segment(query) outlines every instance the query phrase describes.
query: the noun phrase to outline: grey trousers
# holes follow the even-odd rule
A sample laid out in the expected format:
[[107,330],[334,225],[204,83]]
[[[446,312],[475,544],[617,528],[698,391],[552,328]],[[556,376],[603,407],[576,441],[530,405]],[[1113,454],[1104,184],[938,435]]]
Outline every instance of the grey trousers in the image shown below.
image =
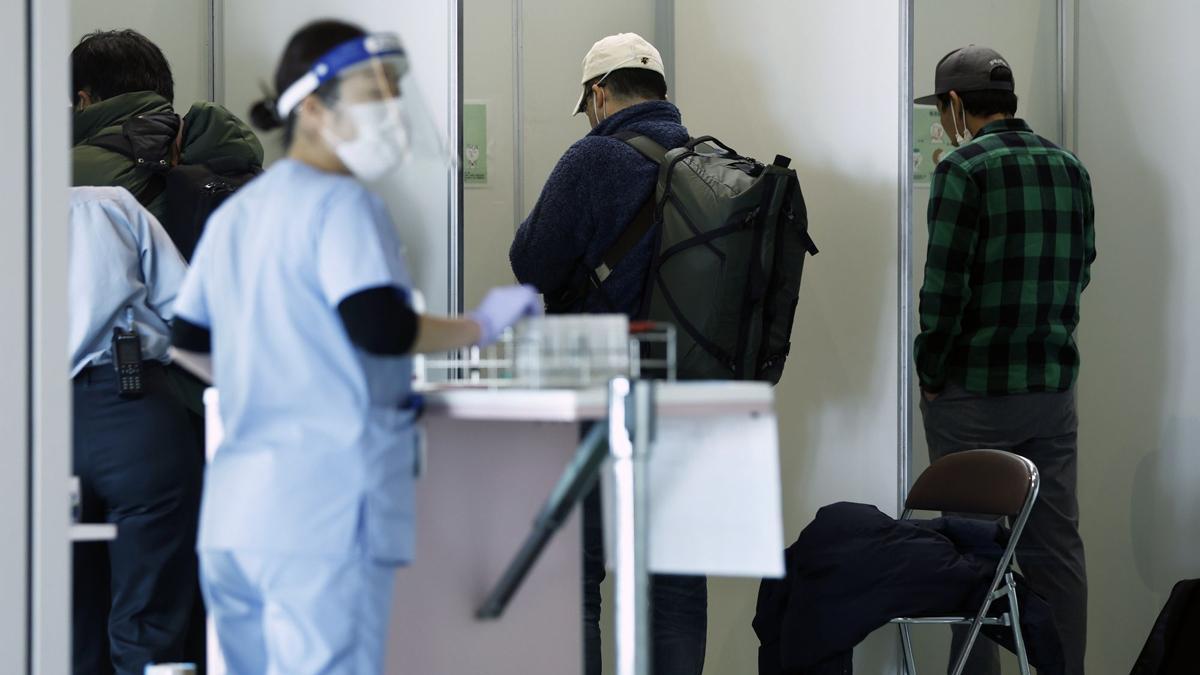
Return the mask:
[[[1018,566],[1033,589],[1051,604],[1063,646],[1067,675],[1083,675],[1086,644],[1087,593],[1084,548],[1080,535],[1077,496],[1077,419],[1075,391],[986,397],[952,384],[934,402],[921,401],[931,462],[953,452],[975,449],[997,449],[1016,453],[1033,461],[1041,476],[1040,492],[1017,549]],[[997,645],[983,638],[975,646],[965,672],[969,675],[1000,675]],[[966,629],[955,629],[952,661],[966,637]]]

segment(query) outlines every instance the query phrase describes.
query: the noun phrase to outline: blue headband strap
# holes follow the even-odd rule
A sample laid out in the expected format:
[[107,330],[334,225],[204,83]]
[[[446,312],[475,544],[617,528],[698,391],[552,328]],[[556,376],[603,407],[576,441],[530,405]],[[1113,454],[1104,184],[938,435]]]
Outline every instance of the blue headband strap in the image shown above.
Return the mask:
[[392,57],[404,57],[406,53],[398,36],[392,33],[380,33],[354,39],[336,47],[318,59],[307,73],[290,86],[280,96],[277,103],[277,111],[280,117],[285,119],[302,100],[313,93],[323,84],[334,78],[343,71],[370,59]]

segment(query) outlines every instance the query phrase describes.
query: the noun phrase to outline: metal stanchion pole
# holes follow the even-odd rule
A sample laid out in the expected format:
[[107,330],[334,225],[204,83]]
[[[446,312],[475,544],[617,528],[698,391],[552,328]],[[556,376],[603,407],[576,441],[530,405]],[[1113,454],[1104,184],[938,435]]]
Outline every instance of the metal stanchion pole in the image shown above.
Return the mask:
[[617,378],[610,383],[609,410],[609,436],[613,482],[613,501],[611,513],[614,531],[615,642],[617,675],[650,675],[649,606],[646,534],[647,480],[646,459],[653,436],[654,408],[652,383]]
[[655,384],[651,381],[636,381],[634,385],[633,448],[633,476],[634,512],[632,521],[634,562],[633,571],[634,598],[636,613],[636,641],[634,646],[637,675],[649,675],[651,671],[651,657],[653,646],[650,636],[651,599],[650,594],[648,527],[649,517],[649,454],[655,434]]

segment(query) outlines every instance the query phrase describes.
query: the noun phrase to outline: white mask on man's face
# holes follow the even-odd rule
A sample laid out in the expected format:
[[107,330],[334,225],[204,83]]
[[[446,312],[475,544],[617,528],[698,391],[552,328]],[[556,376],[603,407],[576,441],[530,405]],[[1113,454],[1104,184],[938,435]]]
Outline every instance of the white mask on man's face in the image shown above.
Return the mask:
[[962,130],[959,129],[959,119],[954,113],[954,106],[953,101],[950,104],[952,120],[954,124],[955,137],[955,141],[954,145],[957,147],[961,146],[969,142],[973,139],[973,135],[967,126],[965,110],[960,102],[960,110],[962,110]]
[[[607,114],[606,110],[607,106],[607,99],[603,108],[603,109],[597,106],[597,96],[593,91],[592,100],[593,111],[597,126],[603,123],[607,118]],[[602,109],[605,115],[602,119],[601,114]]]

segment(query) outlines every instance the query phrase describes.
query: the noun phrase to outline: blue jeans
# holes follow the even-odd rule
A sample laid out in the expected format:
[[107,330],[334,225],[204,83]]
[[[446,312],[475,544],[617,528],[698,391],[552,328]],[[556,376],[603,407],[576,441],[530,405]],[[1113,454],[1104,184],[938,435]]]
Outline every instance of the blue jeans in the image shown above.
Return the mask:
[[[707,592],[706,577],[698,576],[653,575],[651,579],[651,620],[652,674],[657,675],[701,675],[705,658],[707,630]],[[605,579],[605,562],[600,491],[598,486],[588,494],[583,503],[583,579],[585,666],[585,675],[602,675],[600,618],[601,612],[600,584]]]

